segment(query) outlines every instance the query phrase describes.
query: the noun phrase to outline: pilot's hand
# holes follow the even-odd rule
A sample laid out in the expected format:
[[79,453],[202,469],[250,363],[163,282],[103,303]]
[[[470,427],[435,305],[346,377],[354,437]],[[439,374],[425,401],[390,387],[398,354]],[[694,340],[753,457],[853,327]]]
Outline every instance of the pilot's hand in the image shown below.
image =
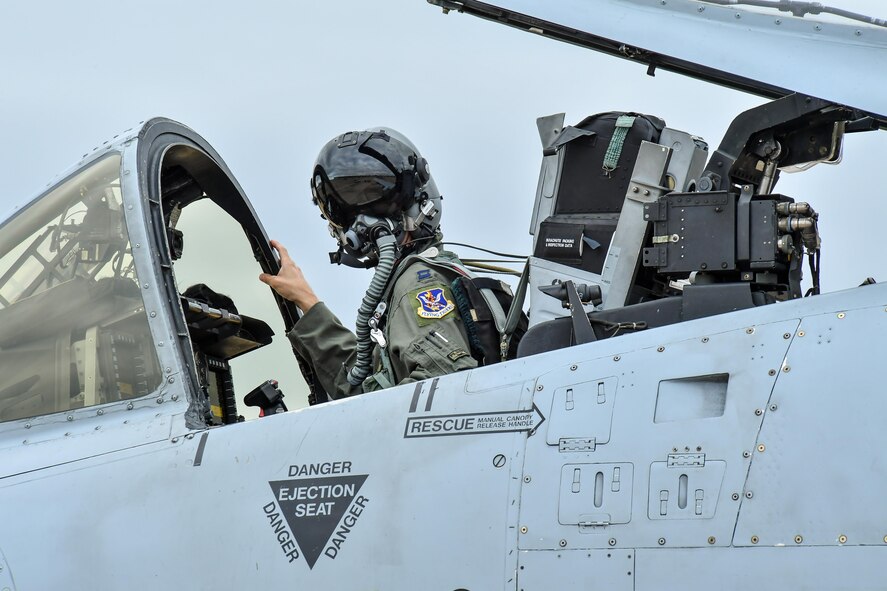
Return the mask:
[[290,257],[285,247],[279,241],[271,240],[270,245],[278,252],[280,260],[280,271],[276,276],[265,273],[260,274],[259,279],[277,292],[284,299],[294,302],[304,313],[320,301],[305,278],[301,270]]

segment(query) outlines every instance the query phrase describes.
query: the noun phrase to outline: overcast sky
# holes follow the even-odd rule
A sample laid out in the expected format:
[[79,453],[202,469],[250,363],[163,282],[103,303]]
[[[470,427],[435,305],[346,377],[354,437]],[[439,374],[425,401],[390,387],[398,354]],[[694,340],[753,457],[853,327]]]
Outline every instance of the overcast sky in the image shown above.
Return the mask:
[[[714,149],[735,114],[764,100],[660,72],[652,79],[644,67],[456,13],[446,15],[423,0],[289,2],[206,0],[136,2],[116,0],[8,2],[0,28],[3,79],[0,88],[0,214],[23,202],[100,142],[152,116],[169,116],[195,129],[217,149],[249,196],[270,236],[284,242],[321,295],[350,326],[370,274],[328,265],[327,252],[335,246],[310,199],[307,182],[316,153],[328,139],[346,130],[386,124],[409,136],[422,151],[445,198],[443,227],[447,238],[525,254],[532,244],[527,233],[541,156],[535,118],[564,111],[570,124],[599,111],[632,110],[661,116],[672,127],[703,136]],[[873,251],[884,212],[882,181],[884,132],[850,137],[845,145],[845,162],[839,167],[823,167],[780,182],[779,191],[810,202],[821,212],[823,284],[825,292],[856,285],[869,275],[887,280]],[[840,1],[839,5],[884,18],[881,0]]]

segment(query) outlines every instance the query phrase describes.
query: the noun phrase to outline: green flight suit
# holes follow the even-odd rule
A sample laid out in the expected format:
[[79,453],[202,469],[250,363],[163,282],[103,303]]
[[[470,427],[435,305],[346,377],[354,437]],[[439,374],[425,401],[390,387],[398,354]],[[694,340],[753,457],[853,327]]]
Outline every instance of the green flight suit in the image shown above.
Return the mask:
[[[395,282],[389,293],[383,331],[388,351],[388,364],[383,363],[377,344],[373,353],[374,372],[361,385],[353,386],[346,380],[347,373],[356,361],[356,338],[321,301],[302,316],[288,336],[297,352],[313,366],[319,382],[332,398],[336,399],[397,384],[408,383],[476,367],[477,361],[471,356],[467,336],[450,288],[450,271],[431,266],[418,259],[404,260],[405,268],[397,267]],[[459,259],[443,251],[438,257],[445,260]]]

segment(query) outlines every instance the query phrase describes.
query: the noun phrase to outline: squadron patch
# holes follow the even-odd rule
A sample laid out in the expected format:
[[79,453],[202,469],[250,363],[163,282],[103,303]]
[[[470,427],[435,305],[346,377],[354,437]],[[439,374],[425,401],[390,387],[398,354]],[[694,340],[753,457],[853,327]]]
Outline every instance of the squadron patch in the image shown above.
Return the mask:
[[422,320],[437,320],[444,317],[455,309],[455,304],[448,299],[446,291],[444,287],[436,287],[434,288],[418,291],[415,296],[418,301],[417,314],[419,316],[421,325]]

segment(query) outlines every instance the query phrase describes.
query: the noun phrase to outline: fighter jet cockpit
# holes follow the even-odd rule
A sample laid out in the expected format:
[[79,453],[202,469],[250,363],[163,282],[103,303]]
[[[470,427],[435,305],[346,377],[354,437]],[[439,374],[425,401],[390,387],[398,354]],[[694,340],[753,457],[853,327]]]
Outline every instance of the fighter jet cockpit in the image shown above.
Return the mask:
[[263,230],[232,176],[207,144],[187,128],[159,118],[85,158],[73,172],[0,224],[0,363],[0,423],[26,419],[30,423],[74,420],[94,406],[100,415],[114,410],[153,409],[172,403],[194,426],[227,424],[285,409],[278,379],[297,396],[306,385],[285,334],[297,317],[297,311],[255,280],[260,271],[277,269]]
[[155,353],[133,258],[133,249],[124,220],[120,180],[121,156],[113,152],[76,173],[4,224],[0,238],[0,361],[5,369],[0,374],[0,422],[142,397],[157,388],[162,377]]

